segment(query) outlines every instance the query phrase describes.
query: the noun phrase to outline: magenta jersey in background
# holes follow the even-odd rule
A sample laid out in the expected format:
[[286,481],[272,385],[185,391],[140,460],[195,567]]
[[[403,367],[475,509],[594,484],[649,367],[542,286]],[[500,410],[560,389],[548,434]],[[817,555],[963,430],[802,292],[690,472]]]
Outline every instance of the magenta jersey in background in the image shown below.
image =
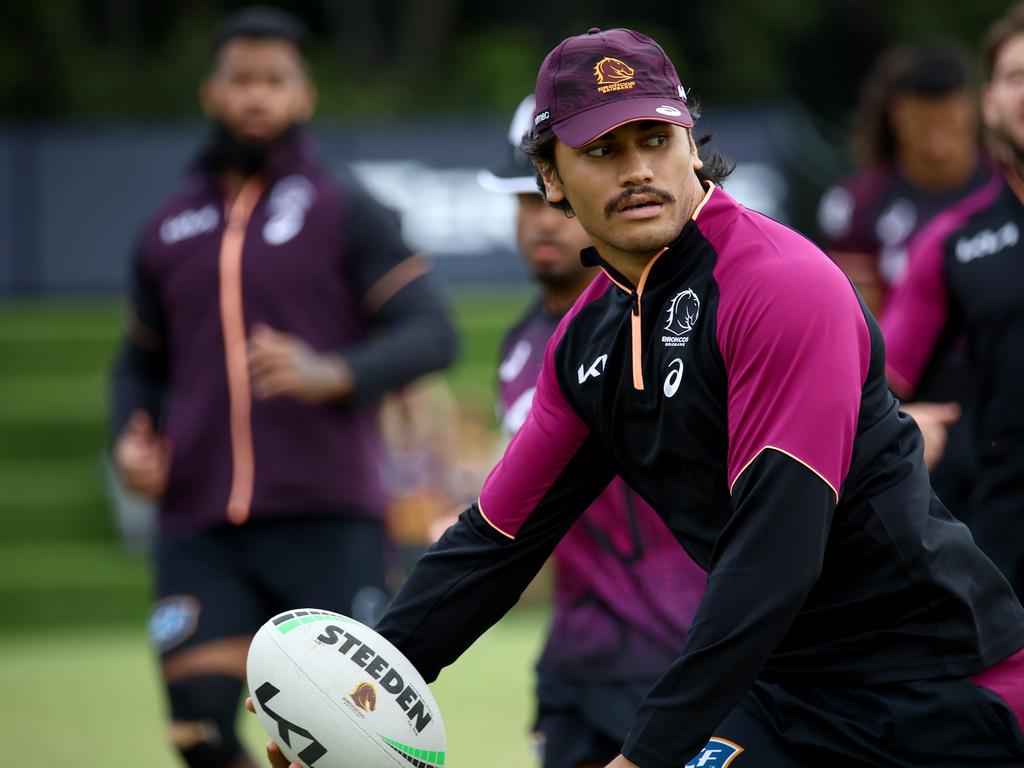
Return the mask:
[[913,186],[891,165],[884,165],[861,172],[829,188],[823,195],[818,207],[818,222],[821,233],[821,245],[828,253],[867,254],[874,257],[874,269],[887,289],[899,283],[906,273],[908,247],[914,236],[937,214],[983,186],[992,175],[992,167],[984,161],[961,187],[938,194],[929,194]]
[[[616,477],[555,548],[554,610],[548,639],[539,668],[567,678],[589,680],[636,679],[637,675],[656,677],[680,654],[706,583],[706,573],[690,558],[659,517],[622,479]],[[547,344],[561,318],[550,316],[538,302],[504,338],[499,375],[500,402],[498,408],[503,432],[511,437],[528,415]]]

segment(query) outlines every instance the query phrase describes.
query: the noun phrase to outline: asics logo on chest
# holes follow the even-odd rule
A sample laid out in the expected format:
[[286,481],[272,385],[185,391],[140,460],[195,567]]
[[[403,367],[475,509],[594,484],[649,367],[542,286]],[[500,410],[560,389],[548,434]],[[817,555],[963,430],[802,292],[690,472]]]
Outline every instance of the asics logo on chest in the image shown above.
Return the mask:
[[669,364],[669,372],[666,377],[663,386],[663,392],[666,398],[670,398],[674,396],[678,390],[680,385],[683,373],[684,367],[683,361],[679,358],[674,358]]

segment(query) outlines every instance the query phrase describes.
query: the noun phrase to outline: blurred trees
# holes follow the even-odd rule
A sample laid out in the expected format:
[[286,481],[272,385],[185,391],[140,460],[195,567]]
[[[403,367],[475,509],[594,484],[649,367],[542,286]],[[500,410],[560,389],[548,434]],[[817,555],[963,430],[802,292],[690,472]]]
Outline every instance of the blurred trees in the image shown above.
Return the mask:
[[[905,39],[954,38],[973,49],[987,25],[1007,8],[1005,0],[936,3],[932,0],[695,0],[643,4],[589,0],[536,0],[512,3],[459,0],[283,0],[277,4],[304,18],[315,34],[311,62],[322,96],[322,114],[329,116],[398,116],[411,113],[505,114],[531,85],[542,56],[562,37],[596,26],[633,26],[658,38],[673,56],[684,82],[709,103],[798,100],[826,122],[840,123],[855,102],[860,78],[875,56],[886,46]],[[0,115],[6,118],[174,117],[196,115],[196,86],[210,64],[209,35],[219,18],[245,4],[231,0],[167,0],[158,4],[132,0],[10,0],[0,6]]]

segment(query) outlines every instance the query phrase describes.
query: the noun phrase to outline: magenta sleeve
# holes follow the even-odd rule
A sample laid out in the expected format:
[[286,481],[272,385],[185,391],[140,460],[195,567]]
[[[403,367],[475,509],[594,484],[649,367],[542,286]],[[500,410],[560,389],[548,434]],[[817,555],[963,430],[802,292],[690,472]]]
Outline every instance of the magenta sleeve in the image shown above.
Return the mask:
[[484,482],[479,501],[480,514],[491,526],[508,538],[513,539],[523,524],[563,473],[591,432],[589,428],[567,401],[558,382],[555,361],[555,351],[564,336],[569,323],[582,306],[600,296],[609,286],[607,278],[600,277],[595,279],[570,312],[563,318],[547,346],[531,409],[524,423],[512,439],[504,455]]
[[903,281],[891,292],[880,320],[880,324],[886,344],[887,372],[893,388],[905,397],[912,394],[929,359],[946,322],[949,297],[944,272],[944,244],[950,228],[941,215],[924,229],[912,243],[908,252],[908,271]]
[[849,280],[824,256],[804,243],[796,257],[769,258],[751,267],[719,275],[720,294],[717,335],[726,370],[728,391],[728,480],[731,491],[739,476],[763,450],[770,448],[782,452],[808,467],[831,487],[837,498],[850,464],[862,392],[870,361],[870,338],[864,311]]

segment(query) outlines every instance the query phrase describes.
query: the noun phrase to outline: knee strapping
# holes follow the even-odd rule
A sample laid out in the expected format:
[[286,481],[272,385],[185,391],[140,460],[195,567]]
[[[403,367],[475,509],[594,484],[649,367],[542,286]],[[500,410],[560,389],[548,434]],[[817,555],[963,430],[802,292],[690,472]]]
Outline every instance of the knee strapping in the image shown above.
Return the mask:
[[223,676],[197,676],[177,680],[167,685],[171,714],[168,736],[171,743],[180,753],[188,768],[228,768],[244,754],[235,729],[242,684],[239,679]]

